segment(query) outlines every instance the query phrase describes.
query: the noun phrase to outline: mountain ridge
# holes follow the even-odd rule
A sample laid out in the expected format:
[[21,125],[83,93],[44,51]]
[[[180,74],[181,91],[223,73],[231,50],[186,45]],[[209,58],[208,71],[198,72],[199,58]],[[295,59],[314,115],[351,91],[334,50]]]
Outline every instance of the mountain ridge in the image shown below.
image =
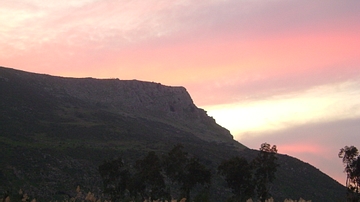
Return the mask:
[[[183,144],[187,152],[200,158],[204,164],[215,169],[222,160],[238,155],[251,159],[255,157],[257,153],[234,140],[229,131],[216,124],[215,120],[207,116],[205,111],[196,107],[185,88],[164,86],[157,83],[131,80],[121,87],[120,80],[115,79],[69,78],[31,73],[8,68],[0,67],[0,137],[0,151],[2,155],[0,159],[0,181],[5,182],[0,185],[0,191],[22,189],[33,195],[49,199],[61,191],[71,195],[78,184],[92,192],[101,193],[101,182],[96,168],[105,160],[121,156],[128,162],[132,162],[150,151],[155,151],[160,155],[166,153],[175,144],[179,143]],[[272,191],[276,200],[301,197],[315,201],[335,201],[346,195],[344,187],[311,165],[289,156],[278,154],[280,166]],[[215,201],[222,201],[228,192],[220,178],[215,176],[216,187],[213,187],[213,196]]]
[[[168,124],[181,120],[184,125],[191,125],[194,121],[205,128],[207,124],[212,124],[212,126],[217,128],[216,133],[210,131],[206,131],[212,136],[203,138],[204,140],[221,141],[221,135],[227,138],[233,138],[228,130],[216,124],[215,120],[207,115],[204,110],[196,107],[187,90],[183,87],[175,87],[165,86],[158,83],[133,80],[106,79],[84,78],[73,78],[59,77],[42,74],[36,74],[27,72],[23,72],[18,76],[42,87],[44,91],[54,95],[58,98],[71,97],[88,102],[98,107],[106,108],[111,111],[129,116],[137,116],[147,118],[151,118],[163,121],[165,116],[168,120]],[[202,139],[201,131],[200,130],[197,134]],[[8,69],[8,71],[19,71],[14,69]],[[3,80],[10,79],[3,76]]]

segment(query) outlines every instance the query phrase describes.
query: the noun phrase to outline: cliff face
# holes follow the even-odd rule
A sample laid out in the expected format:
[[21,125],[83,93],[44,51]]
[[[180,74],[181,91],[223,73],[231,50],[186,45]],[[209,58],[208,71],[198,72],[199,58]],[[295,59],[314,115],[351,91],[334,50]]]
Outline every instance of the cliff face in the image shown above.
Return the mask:
[[60,99],[76,99],[89,104],[96,108],[104,109],[116,113],[132,117],[140,117],[155,120],[191,131],[198,137],[207,141],[223,142],[232,141],[233,137],[228,130],[218,125],[213,118],[209,117],[204,110],[197,107],[184,87],[175,87],[165,86],[158,83],[133,80],[105,79],[83,78],[68,78],[30,73],[20,71],[6,68],[0,68],[0,77],[4,82],[21,81],[26,84],[36,86],[37,89]]
[[60,78],[55,85],[52,86],[57,90],[49,89],[49,91],[56,92],[61,92],[62,91],[67,95],[89,102],[98,106],[106,107],[116,111],[131,114],[135,114],[141,116],[155,116],[164,115],[169,118],[172,117],[183,119],[190,117],[196,119],[207,119],[206,113],[202,110],[197,108],[185,88],[181,87],[172,87],[166,86],[156,83],[145,82],[134,80],[122,80],[110,79],[102,80],[89,78],[83,79],[74,79]]

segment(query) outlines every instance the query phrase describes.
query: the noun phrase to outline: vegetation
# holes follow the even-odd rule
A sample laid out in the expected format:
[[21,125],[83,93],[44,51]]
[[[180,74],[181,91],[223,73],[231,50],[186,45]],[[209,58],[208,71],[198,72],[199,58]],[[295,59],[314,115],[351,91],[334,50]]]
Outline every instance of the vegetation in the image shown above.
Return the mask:
[[[102,197],[96,197],[93,192],[92,194],[91,192],[83,193],[79,185],[76,189],[76,196],[68,199],[62,200],[55,200],[55,202],[107,202],[112,202],[105,199],[100,198]],[[30,197],[20,189],[18,194],[17,197],[12,197],[11,199],[9,195],[4,195],[4,196],[0,201],[1,202],[21,201],[24,202],[37,202],[36,198],[32,198]],[[300,198],[299,200],[285,199],[284,202],[313,202],[310,200],[308,201],[304,199]],[[174,199],[169,200],[165,200],[165,202],[184,202],[189,201],[185,199],[187,198],[183,198],[178,200]],[[143,202],[160,202],[160,200],[143,200],[145,201],[140,201]],[[264,201],[267,202],[274,202],[276,201],[272,198],[269,199]],[[249,199],[245,202],[255,202],[251,199]],[[203,200],[198,201],[203,202]],[[134,202],[136,201],[132,201],[130,202]]]
[[245,158],[236,156],[230,159],[222,162],[218,168],[219,173],[224,176],[226,181],[229,188],[231,188],[234,195],[234,201],[245,201],[250,198],[253,197],[255,185],[253,181],[252,167]]
[[232,189],[233,193],[235,196],[233,200],[240,202],[246,201],[247,199],[256,197],[262,202],[270,198],[270,184],[274,181],[277,168],[278,167],[276,154],[277,150],[275,145],[271,147],[269,143],[263,143],[260,148],[260,153],[259,151],[258,156],[249,163],[245,158],[239,157],[234,157],[221,163],[218,169],[220,174],[222,174],[227,182],[228,186]]
[[178,183],[180,186],[181,194],[180,198],[184,197],[190,200],[190,192],[194,187],[194,186],[198,184],[205,185],[210,185],[211,179],[211,174],[210,169],[206,168],[197,158],[193,157],[189,157],[187,153],[183,151],[183,146],[180,144],[178,144],[165,156],[164,161],[165,172],[173,182]]
[[352,202],[356,202],[360,201],[360,195],[359,191],[360,185],[360,157],[359,152],[357,148],[353,146],[348,147],[348,146],[343,147],[345,148],[341,148],[339,153],[338,155],[340,159],[341,157],[345,168],[344,171],[347,175],[346,181],[347,195],[347,201]]
[[[198,184],[209,186],[211,181],[211,171],[194,157],[190,157],[187,152],[183,151],[184,146],[177,144],[165,155],[160,159],[154,151],[150,151],[146,156],[136,161],[135,166],[125,164],[123,159],[119,157],[110,161],[106,161],[98,167],[99,172],[103,180],[103,197],[107,198],[112,201],[172,201],[176,192],[181,193],[177,196],[184,201],[192,201],[190,196],[190,191]],[[257,198],[262,202],[272,202],[275,200],[269,197],[267,186],[275,179],[275,174],[277,166],[276,146],[270,147],[270,144],[263,143],[257,157],[249,163],[245,158],[237,156],[224,161],[218,166],[218,173],[224,176],[229,187],[233,190],[234,196],[228,201],[241,202],[252,202],[252,198]],[[79,186],[76,189],[76,196],[65,201],[102,201],[101,199],[97,199],[93,193],[89,192],[85,195],[83,195]],[[30,201],[30,197],[20,189],[18,198],[22,201]],[[209,200],[208,195],[200,197],[195,197],[195,201],[199,201],[204,202]],[[10,201],[10,195],[5,193],[2,201]],[[174,190],[174,184],[178,184],[179,190]],[[34,198],[32,202],[37,201]],[[263,173],[260,176],[259,172]],[[165,183],[166,181],[171,183]]]
[[[209,186],[211,181],[211,171],[194,157],[189,157],[188,153],[183,150],[183,145],[177,144],[163,158],[162,163],[156,153],[151,151],[142,159],[136,161],[135,170],[132,174],[130,171],[131,166],[125,167],[122,159],[118,158],[112,161],[107,161],[103,164],[99,166],[99,171],[103,179],[104,187],[104,193],[110,195],[111,201],[122,200],[129,197],[132,201],[157,200],[171,200],[174,196],[174,192],[180,192],[179,198],[185,198],[191,202],[191,197],[190,192],[197,184]],[[244,202],[251,198],[257,198],[262,202],[270,198],[269,185],[275,178],[275,173],[278,167],[276,154],[277,152],[276,146],[270,147],[270,144],[263,143],[257,157],[249,163],[243,157],[235,157],[222,162],[218,168],[218,172],[224,176],[228,185],[233,191],[234,196],[231,200],[238,202]],[[174,185],[178,185],[179,191],[173,190]],[[171,181],[166,187],[165,181]]]
[[122,197],[125,193],[129,185],[130,180],[129,177],[129,172],[125,167],[124,169],[124,164],[121,158],[118,158],[112,161],[107,161],[99,167],[99,172],[103,180],[104,188],[104,193],[110,195],[110,199],[114,201],[117,199]]
[[[146,157],[137,161],[136,162],[134,173],[129,171],[132,166],[128,165],[125,167],[121,157],[112,161],[107,161],[103,164],[99,166],[99,171],[103,179],[104,185],[104,193],[109,194],[112,201],[121,200],[128,198],[134,201],[155,200],[171,200],[176,192],[180,192],[179,198],[186,198],[190,201],[190,192],[197,184],[206,185],[210,185],[211,173],[204,165],[200,163],[198,159],[194,157],[189,157],[187,153],[182,150],[183,146],[178,144],[167,154],[161,162],[160,158],[152,151],[149,152]],[[178,184],[179,191],[176,190],[170,191],[174,184]],[[170,180],[170,184],[166,186],[165,182]]]
[[276,145],[273,145],[271,148],[269,143],[263,143],[260,148],[260,152],[258,154],[257,158],[255,158],[253,162],[253,166],[255,169],[255,177],[256,191],[257,195],[261,202],[265,202],[266,199],[270,198],[270,183],[272,183],[273,182],[275,178],[275,174],[279,165],[278,163],[277,165],[277,159],[276,155],[277,151]]

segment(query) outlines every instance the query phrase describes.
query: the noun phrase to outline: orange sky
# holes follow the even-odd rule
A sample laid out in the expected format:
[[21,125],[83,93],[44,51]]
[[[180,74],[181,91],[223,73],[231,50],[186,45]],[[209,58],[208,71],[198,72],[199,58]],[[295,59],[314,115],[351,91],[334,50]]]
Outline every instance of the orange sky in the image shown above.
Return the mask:
[[[165,0],[147,1],[72,0],[65,1],[17,0],[2,0],[0,4],[0,65],[28,71],[62,76],[131,79],[159,82],[166,85],[183,86],[187,88],[196,105],[203,108],[221,124],[230,129],[235,138],[249,147],[256,149],[263,141],[278,145],[279,152],[288,154],[310,163],[342,183],[345,176],[342,172],[341,160],[337,158],[338,149],[360,141],[357,128],[360,120],[360,36],[360,2],[355,0],[343,2],[335,0],[323,0],[312,2],[279,0],[275,1],[229,0],[192,1],[188,0],[170,1]],[[327,129],[334,125],[338,126],[331,131]]]

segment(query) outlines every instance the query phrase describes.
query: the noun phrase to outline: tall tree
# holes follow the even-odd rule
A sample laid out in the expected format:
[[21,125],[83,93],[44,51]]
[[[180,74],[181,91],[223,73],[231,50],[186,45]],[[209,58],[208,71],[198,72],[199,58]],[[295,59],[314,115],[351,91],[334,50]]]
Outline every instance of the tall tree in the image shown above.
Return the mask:
[[112,201],[115,201],[124,197],[126,191],[130,181],[130,174],[129,170],[125,167],[122,158],[117,158],[117,159],[110,161],[106,161],[101,165],[99,167],[99,172],[103,180],[104,192],[105,194],[109,194],[110,196]]
[[348,173],[347,174],[346,182],[346,186],[349,187],[351,186],[351,176],[353,173],[353,166],[352,166],[357,159],[359,152],[357,148],[353,146],[348,147],[348,146],[343,147],[345,148],[341,148],[339,154],[338,153],[339,158],[342,158],[342,161],[345,167],[344,172]]
[[142,183],[138,189],[143,197],[144,200],[156,200],[162,198],[166,198],[167,194],[165,190],[165,186],[164,177],[162,174],[162,168],[161,161],[155,153],[156,152],[150,151],[147,156],[143,159],[138,160],[135,167],[136,171],[137,181],[141,181]]
[[205,185],[205,184],[209,185],[211,182],[211,171],[204,166],[204,165],[200,163],[198,159],[193,157],[188,160],[188,162],[185,167],[185,173],[184,178],[180,179],[181,189],[187,200],[188,201],[190,201],[190,191],[198,184]]
[[179,185],[181,193],[181,197],[185,197],[190,202],[190,193],[193,188],[196,184],[210,184],[211,174],[210,170],[207,169],[204,165],[200,163],[198,159],[189,157],[187,152],[183,151],[183,145],[179,144],[174,146],[174,147],[164,158],[164,169],[166,174],[171,180]]
[[347,176],[346,180],[347,194],[347,200],[350,201],[358,201],[359,197],[360,177],[360,159],[359,152],[357,148],[353,146],[348,147],[348,146],[343,147],[345,148],[341,148],[339,153],[338,155],[340,159],[341,157],[345,168],[344,167],[344,172],[346,172]]
[[224,161],[219,165],[218,169],[218,173],[224,176],[227,183],[228,187],[232,189],[232,191],[235,196],[235,201],[242,202],[248,199],[253,197],[254,193],[254,184],[252,178],[252,170],[251,166],[245,158],[241,157],[234,157]]
[[262,143],[264,144],[261,144],[260,150],[257,157],[254,159],[252,163],[254,167],[255,171],[254,178],[255,176],[256,191],[258,198],[263,202],[271,196],[270,193],[270,189],[271,189],[270,185],[273,181],[275,178],[275,174],[279,165],[278,163],[277,165],[277,150],[276,145],[271,146],[271,145],[267,143]]
[[353,185],[354,185],[355,189],[354,191],[357,193],[359,193],[360,185],[360,156],[358,156],[353,162],[351,165],[352,169],[352,173],[351,177]]
[[187,152],[183,151],[183,145],[179,144],[178,144],[173,147],[173,149],[169,151],[167,155],[163,158],[164,168],[166,174],[172,181],[176,182],[180,180],[183,178],[185,169],[185,165],[186,165],[188,160],[188,156]]

